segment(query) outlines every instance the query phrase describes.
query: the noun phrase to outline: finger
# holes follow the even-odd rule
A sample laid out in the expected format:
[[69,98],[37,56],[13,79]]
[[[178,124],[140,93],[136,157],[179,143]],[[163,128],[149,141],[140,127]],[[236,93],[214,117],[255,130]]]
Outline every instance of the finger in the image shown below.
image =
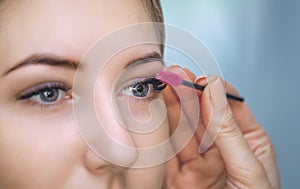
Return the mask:
[[[251,175],[257,179],[264,179],[261,183],[266,184],[265,180],[266,176],[264,170],[259,162],[255,157],[252,152],[245,140],[237,124],[234,119],[233,115],[228,105],[223,84],[221,80],[217,78],[212,84],[208,84],[208,87],[206,87],[202,95],[202,107],[201,107],[206,114],[204,116],[205,121],[208,125],[211,124],[214,126],[211,129],[207,128],[208,132],[216,132],[212,130],[220,124],[221,124],[221,128],[215,141],[215,143],[225,163],[226,169],[233,178],[234,173],[239,173],[240,170],[236,170],[237,168],[242,170],[246,172],[247,176],[251,177]],[[257,174],[258,169],[260,173],[261,178],[257,178],[258,172]]]
[[[200,128],[202,128],[202,130],[198,132],[200,136],[196,137],[201,139],[199,143],[200,143],[199,148],[199,153],[203,154],[205,152],[210,148],[212,148],[214,145],[214,141],[217,136],[218,132],[217,130],[219,130],[221,125],[218,126],[220,127],[215,127],[214,132],[209,132],[206,130],[212,127],[208,125],[205,129],[205,126],[203,125],[207,125],[207,120],[206,123],[202,123]],[[209,76],[207,77],[201,77],[196,79],[195,82],[196,83],[201,85],[205,87],[210,83],[211,83],[218,78],[215,76]],[[201,112],[202,115],[199,116],[201,117],[210,117],[210,115],[206,115],[207,112],[203,111],[205,112]],[[210,111],[209,113],[211,113]]]
[[[190,120],[192,116],[194,120],[199,118],[199,113],[191,112],[191,107],[195,106],[195,96],[198,102],[198,96],[193,89],[187,89],[181,86],[175,89],[168,86],[164,92],[165,102],[167,107],[169,120],[170,128],[172,134],[177,131],[177,139],[172,141],[175,149],[175,151],[179,152],[178,156],[181,163],[185,163],[190,161],[199,157],[199,154],[197,153],[199,144],[197,140],[194,136],[195,127],[197,127],[197,122],[191,123]],[[173,67],[168,70],[174,72],[179,73],[185,77],[189,77],[196,77],[189,72],[185,73],[183,70],[178,67]],[[178,133],[178,127],[184,128]],[[184,146],[184,149],[179,149]]]
[[[259,135],[261,136],[265,136],[266,141],[264,142],[269,142],[271,145],[271,142],[267,136],[267,135],[263,129],[257,122],[247,105],[246,103],[241,102],[230,99],[228,99],[228,102],[234,118],[239,128],[244,136],[247,140],[246,140],[248,144],[254,153],[256,154],[256,152],[257,146],[253,146],[252,144],[253,144],[252,140],[257,142],[257,137],[255,137]],[[239,96],[239,94],[235,88],[229,83],[225,81],[221,80],[225,83],[226,92]],[[205,86],[209,83],[212,83],[215,79],[216,81],[216,76],[209,76],[205,79],[207,80],[202,80],[196,81],[200,84]],[[255,135],[252,133],[256,133]]]
[[[188,88],[186,86],[182,86],[181,88],[184,92],[186,97],[183,102],[183,100],[180,102],[183,103],[182,109],[184,112],[190,123],[191,128],[195,131],[195,136],[198,142],[199,145],[200,143],[203,135],[205,131],[205,128],[202,122],[200,114],[196,114],[196,112],[200,112],[200,103],[202,91]],[[176,69],[171,71],[181,74],[183,78],[187,81],[194,82],[195,79],[196,81],[196,76],[189,70],[185,68],[183,68],[177,67]],[[198,80],[207,79],[203,76],[197,78]],[[187,91],[191,91],[189,95]]]
[[[256,120],[251,112],[248,107],[246,103],[243,103],[232,99],[228,99],[228,102],[233,113],[234,117],[242,132],[243,133],[248,132],[254,129],[260,128],[259,124],[257,124]],[[195,81],[200,85],[207,86],[209,82],[210,83],[211,83],[216,80],[217,76],[210,75],[205,78],[207,79],[199,79]],[[229,83],[223,80],[222,80],[224,83],[226,92],[237,96],[241,96],[240,95],[236,89]]]
[[[257,122],[250,110],[245,103],[237,103],[239,102],[228,100],[235,119],[241,130],[247,142],[254,154],[259,160],[264,168],[271,183],[273,188],[280,188],[278,169],[276,161],[275,152],[273,147],[271,141],[261,126]],[[237,90],[230,84],[226,82],[226,91],[227,91],[233,94],[238,94]]]
[[[228,157],[231,157],[240,159],[239,154],[239,150],[242,150],[242,152],[245,152],[245,155],[252,156],[248,146],[243,139],[243,137],[236,123],[230,110],[227,106],[227,101],[223,84],[220,79],[216,79],[213,83],[208,84],[203,93],[201,103],[202,101],[203,117],[204,121],[206,125],[210,124],[214,127],[210,129],[208,127],[208,132],[214,132],[213,128],[221,126],[222,126],[221,130],[218,130],[218,136],[215,142],[217,146],[220,150],[224,156],[224,153],[230,155],[223,158],[231,160],[233,159]],[[238,148],[232,152],[232,147]],[[223,144],[220,142],[226,142]],[[238,154],[232,154],[236,152]]]
[[[234,100],[228,99],[228,103],[232,112],[232,117],[233,117],[249,147],[254,154],[254,155],[263,167],[268,177],[271,182],[273,188],[279,188],[280,185],[279,180],[278,168],[277,167],[274,149],[271,142],[269,138],[261,126],[257,122],[249,109],[245,103],[239,102]],[[239,96],[239,94],[235,88],[232,85],[225,81],[223,81],[225,84],[226,92]],[[212,83],[217,78],[214,76],[209,76],[204,80],[198,80],[199,84],[203,85],[207,85],[208,83]]]
[[[197,151],[198,143],[197,141],[193,136],[192,139],[188,139],[188,144],[186,145],[186,142],[187,138],[191,138],[189,136],[193,135],[192,131],[189,126],[189,122],[184,114],[183,110],[182,112],[182,107],[175,93],[171,87],[167,87],[164,92],[166,106],[167,106],[168,117],[169,121],[170,129],[171,136],[174,136],[174,131],[175,133],[177,129],[179,124],[184,125],[185,125],[185,129],[184,132],[186,133],[178,133],[182,135],[178,140],[178,137],[172,141],[173,147],[177,154],[178,152],[178,157],[181,163],[189,162],[190,161],[198,157]],[[184,145],[184,147],[185,145],[187,146],[181,151],[179,152],[179,148]]]
[[206,159],[198,158],[190,162],[183,165],[179,170],[174,168],[176,165],[176,159],[170,159],[171,162],[167,164],[167,172],[166,179],[168,188],[185,188],[189,185],[189,188],[199,188],[200,185],[202,189],[203,188],[224,188],[226,184],[225,168],[222,160],[219,154],[217,148],[211,149],[206,153],[205,152]]
[[[240,128],[243,133],[249,132],[256,129],[261,129],[261,128],[254,117],[247,105],[248,104],[244,103],[237,102],[233,100],[229,100],[229,104],[234,115],[236,121]],[[230,83],[226,82],[225,81],[226,91],[228,92],[237,95],[239,95],[237,91]]]

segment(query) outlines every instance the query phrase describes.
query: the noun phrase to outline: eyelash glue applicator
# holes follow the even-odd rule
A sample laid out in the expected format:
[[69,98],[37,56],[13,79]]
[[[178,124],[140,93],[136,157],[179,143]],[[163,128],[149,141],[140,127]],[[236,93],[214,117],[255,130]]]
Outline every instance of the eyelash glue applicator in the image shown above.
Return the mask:
[[[205,87],[201,85],[184,80],[183,79],[181,76],[175,73],[167,71],[162,71],[158,73],[157,72],[156,79],[162,82],[171,86],[176,87],[182,85],[202,91],[206,88]],[[244,101],[244,98],[237,96],[232,94],[226,93],[227,98],[242,102]]]

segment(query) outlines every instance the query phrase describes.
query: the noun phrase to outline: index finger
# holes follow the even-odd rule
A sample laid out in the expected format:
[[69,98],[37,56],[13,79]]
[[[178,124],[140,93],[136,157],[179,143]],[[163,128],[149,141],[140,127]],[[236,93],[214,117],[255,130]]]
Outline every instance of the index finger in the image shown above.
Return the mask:
[[[176,151],[177,148],[181,147],[183,141],[188,143],[183,150],[179,152],[178,156],[181,163],[187,162],[199,157],[198,151],[199,143],[195,134],[195,130],[198,129],[198,125],[200,116],[199,112],[195,111],[195,107],[196,108],[200,109],[198,95],[195,90],[184,87],[176,87],[176,89],[169,87],[164,91],[164,95],[166,104],[167,105],[169,121],[171,133],[172,134],[178,129],[179,125],[184,126],[184,132],[180,133],[181,137],[179,142],[178,140],[172,142]],[[178,72],[182,75],[185,75],[191,79],[195,80],[195,76],[187,69],[182,69],[179,67],[171,67],[170,71]]]

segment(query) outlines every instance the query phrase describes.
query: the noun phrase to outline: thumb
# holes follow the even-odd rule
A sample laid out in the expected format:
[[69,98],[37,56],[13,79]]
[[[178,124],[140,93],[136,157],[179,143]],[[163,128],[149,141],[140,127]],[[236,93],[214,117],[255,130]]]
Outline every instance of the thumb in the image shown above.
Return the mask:
[[226,169],[229,175],[230,176],[235,177],[238,175],[243,176],[250,179],[263,179],[266,175],[264,170],[260,163],[256,158],[245,140],[243,135],[240,129],[235,120],[232,112],[228,104],[223,83],[219,78],[209,83],[205,89],[201,97],[201,106],[202,118],[204,122],[205,126],[207,126],[206,132],[213,136],[215,135],[216,137],[214,142],[220,153],[225,164]]

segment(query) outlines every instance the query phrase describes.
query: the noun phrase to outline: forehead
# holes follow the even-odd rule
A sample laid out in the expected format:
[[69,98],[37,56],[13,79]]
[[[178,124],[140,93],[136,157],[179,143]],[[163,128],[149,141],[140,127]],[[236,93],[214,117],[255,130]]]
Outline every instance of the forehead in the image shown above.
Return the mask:
[[147,15],[143,6],[139,0],[76,0],[11,0],[7,0],[1,8],[0,17],[0,56],[3,62],[14,62],[33,53],[49,53],[64,56],[70,56],[74,58],[80,58],[90,45],[98,39],[112,31],[123,26],[141,22],[150,21],[149,16]]

